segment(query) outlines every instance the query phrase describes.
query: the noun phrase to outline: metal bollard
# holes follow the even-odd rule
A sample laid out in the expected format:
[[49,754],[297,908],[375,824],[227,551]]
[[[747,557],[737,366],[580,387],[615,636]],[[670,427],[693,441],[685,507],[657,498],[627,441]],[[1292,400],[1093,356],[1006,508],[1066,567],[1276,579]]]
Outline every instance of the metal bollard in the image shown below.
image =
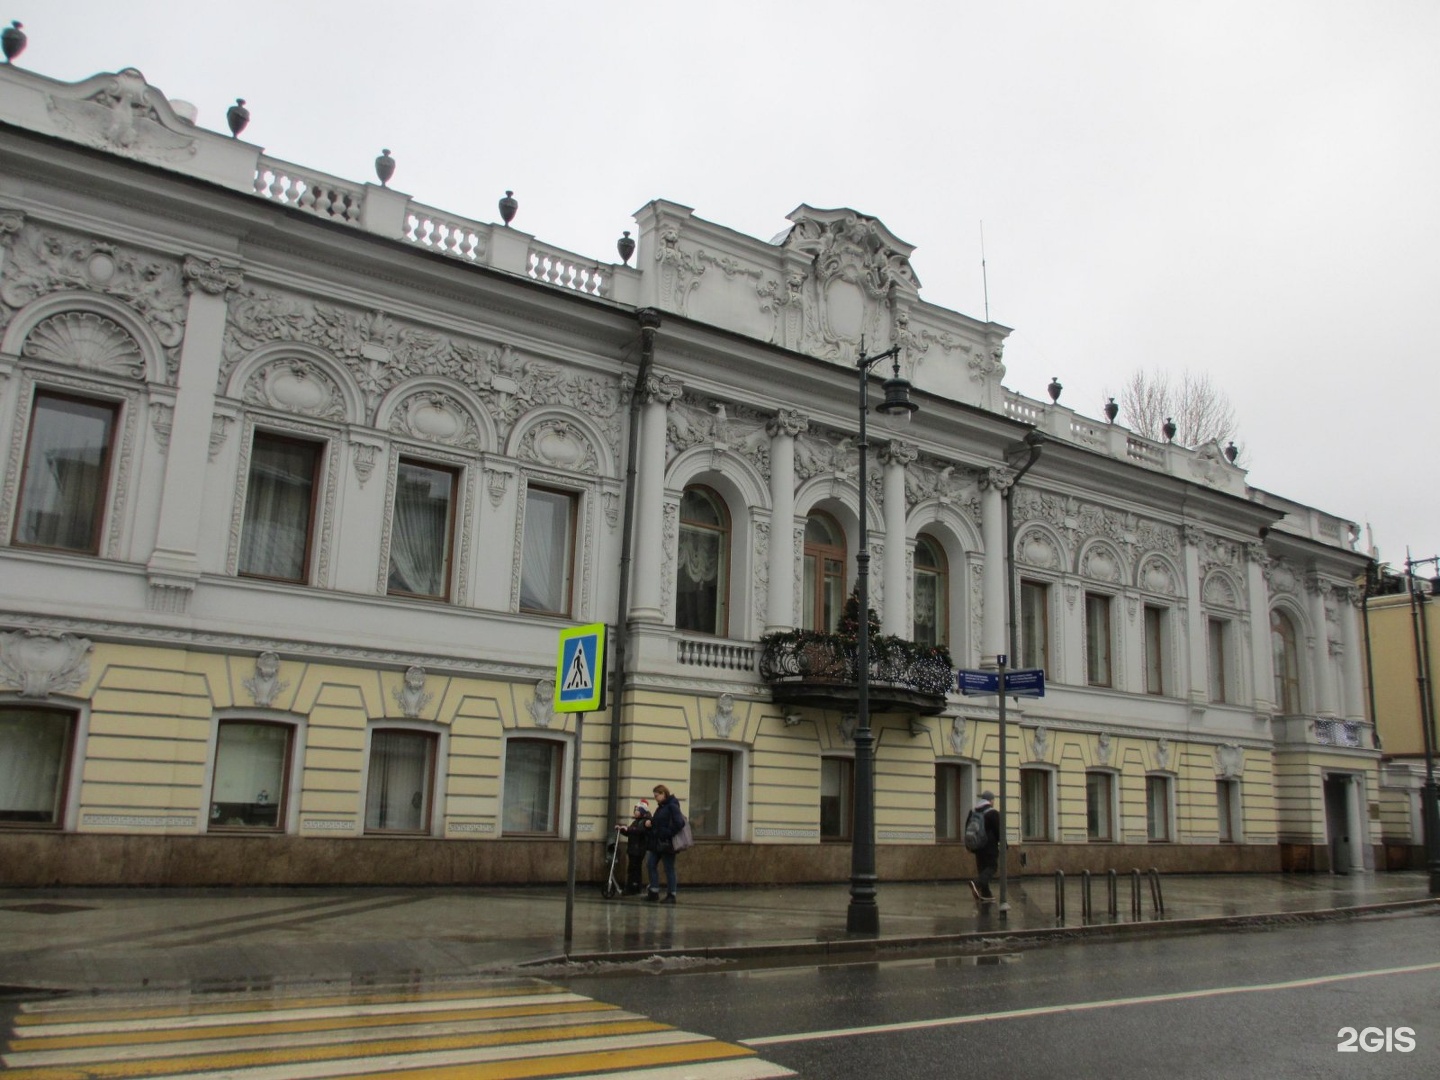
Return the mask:
[[1063,924],[1065,920],[1065,897],[1064,882],[1065,876],[1063,870],[1056,869],[1055,874],[1055,904],[1056,920],[1058,924]]
[[1089,923],[1092,917],[1091,872],[1087,869],[1081,871],[1082,887],[1082,921]]
[[1141,871],[1136,867],[1131,873],[1131,898],[1132,918],[1138,921],[1142,917],[1141,886]]
[[1156,915],[1164,915],[1164,905],[1159,870],[1153,866],[1149,871],[1152,901]]
[[1113,918],[1118,917],[1118,877],[1116,869],[1112,868],[1107,871],[1108,899],[1108,914]]

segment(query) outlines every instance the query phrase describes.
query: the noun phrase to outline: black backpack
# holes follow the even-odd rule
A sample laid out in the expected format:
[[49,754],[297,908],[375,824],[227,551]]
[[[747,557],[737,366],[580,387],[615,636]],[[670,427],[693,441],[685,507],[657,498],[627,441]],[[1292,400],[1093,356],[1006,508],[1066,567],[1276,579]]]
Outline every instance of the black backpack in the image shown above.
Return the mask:
[[966,849],[973,852],[978,851],[986,846],[988,839],[987,831],[985,827],[984,812],[977,808],[969,813],[963,831],[963,842]]

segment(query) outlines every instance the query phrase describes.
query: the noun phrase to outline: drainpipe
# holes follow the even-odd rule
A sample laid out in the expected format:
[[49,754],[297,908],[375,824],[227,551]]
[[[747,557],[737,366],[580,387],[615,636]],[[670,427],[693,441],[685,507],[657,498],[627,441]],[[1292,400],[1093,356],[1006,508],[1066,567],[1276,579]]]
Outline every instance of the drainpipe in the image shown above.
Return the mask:
[[1378,566],[1372,557],[1367,563],[1365,582],[1362,594],[1362,616],[1365,645],[1366,667],[1369,713],[1372,725],[1372,740],[1376,751],[1383,750],[1378,721],[1373,664],[1373,653],[1368,602],[1380,579]]
[[617,620],[613,641],[613,678],[611,682],[611,706],[609,777],[609,802],[613,815],[620,815],[620,763],[622,710],[626,684],[631,575],[634,522],[634,497],[637,480],[637,459],[640,413],[644,400],[644,392],[653,366],[655,334],[661,324],[660,311],[644,307],[636,312],[641,332],[640,360],[629,408],[623,514],[617,607]]

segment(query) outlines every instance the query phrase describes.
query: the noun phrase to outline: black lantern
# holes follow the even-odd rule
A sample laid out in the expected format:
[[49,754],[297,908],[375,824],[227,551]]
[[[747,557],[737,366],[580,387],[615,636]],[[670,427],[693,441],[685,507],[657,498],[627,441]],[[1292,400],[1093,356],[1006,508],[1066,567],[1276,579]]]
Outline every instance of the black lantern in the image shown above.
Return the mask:
[[1110,397],[1105,405],[1103,410],[1106,416],[1108,422],[1113,424],[1119,412],[1119,407],[1112,396]]
[[24,51],[28,40],[27,36],[22,29],[22,24],[18,21],[12,21],[11,26],[4,29],[0,34],[0,46],[3,50],[5,61],[9,63]]
[[383,187],[387,185],[394,172],[396,164],[389,149],[383,149],[381,155],[375,159],[375,171]]
[[1047,391],[1053,404],[1058,402],[1059,398],[1063,389],[1063,385],[1059,382],[1058,377],[1053,377],[1047,387]]
[[1167,442],[1173,442],[1175,436],[1177,432],[1177,427],[1172,418],[1167,417],[1162,429],[1165,438]]
[[497,204],[504,224],[507,228],[516,215],[518,208],[518,202],[513,196],[513,190],[507,190],[505,195]]
[[238,136],[248,124],[250,119],[250,112],[245,106],[245,99],[236,98],[236,103],[227,110],[226,117],[233,138]]
[[633,255],[636,247],[636,243],[631,237],[630,230],[625,230],[622,237],[617,242],[617,251],[622,259],[622,263],[628,265],[629,260]]

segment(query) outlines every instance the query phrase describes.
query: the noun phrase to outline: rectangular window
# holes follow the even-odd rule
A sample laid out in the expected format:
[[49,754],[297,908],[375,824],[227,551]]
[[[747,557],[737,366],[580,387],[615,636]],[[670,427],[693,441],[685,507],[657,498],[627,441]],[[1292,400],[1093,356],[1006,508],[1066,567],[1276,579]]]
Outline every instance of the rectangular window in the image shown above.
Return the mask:
[[1209,618],[1207,622],[1207,639],[1209,690],[1209,701],[1217,703],[1224,703],[1228,701],[1228,648],[1229,626],[1227,619]]
[[1218,779],[1216,783],[1217,794],[1218,838],[1221,843],[1238,843],[1241,836],[1241,820],[1240,785],[1238,781],[1231,779]]
[[0,827],[58,827],[62,825],[66,782],[69,774],[73,739],[74,719],[71,714],[59,711],[24,708],[0,709]]
[[320,444],[256,431],[251,456],[239,564],[240,575],[300,583],[307,581],[318,471],[324,447]]
[[1021,838],[1026,841],[1047,841],[1051,839],[1051,791],[1052,773],[1047,769],[1022,769],[1020,774],[1021,816]]
[[853,822],[853,785],[854,765],[853,760],[846,758],[823,758],[821,764],[820,832],[822,840],[847,840],[851,838]]
[[963,827],[969,808],[974,804],[971,775],[972,767],[968,765],[939,762],[936,766],[936,838],[940,841],[957,841],[962,839]]
[[1046,584],[1030,581],[1021,581],[1020,608],[1021,667],[1049,670],[1048,641],[1049,599],[1049,588]]
[[570,614],[576,500],[572,494],[533,487],[526,491],[520,594],[521,611],[558,615]]
[[1165,657],[1168,646],[1166,630],[1167,608],[1146,604],[1144,611],[1145,692],[1149,694],[1162,696],[1165,692]]
[[374,730],[371,736],[368,779],[366,793],[366,832],[388,832],[427,833],[430,828],[434,778],[436,737],[428,733],[402,730]]
[[221,721],[218,732],[210,811],[211,830],[236,829],[279,831],[284,828],[292,733],[290,725],[247,721]]
[[512,739],[506,743],[503,818],[503,832],[508,835],[515,834],[558,835],[562,763],[560,743],[552,740],[526,739]]
[[734,754],[728,752],[712,750],[694,750],[691,757],[690,802],[687,817],[696,838],[727,839],[731,836],[730,820],[731,816]]
[[1171,826],[1171,782],[1169,777],[1159,776],[1146,776],[1146,787],[1147,838],[1151,841],[1170,841],[1173,837]]
[[1087,684],[1094,686],[1112,686],[1111,596],[1088,593],[1085,595]]
[[1091,841],[1110,841],[1114,839],[1113,818],[1113,776],[1108,773],[1092,773],[1086,775],[1087,839]]
[[41,391],[35,395],[14,529],[14,544],[90,554],[99,554],[117,413],[117,405],[59,395]]
[[388,589],[390,593],[444,600],[448,595],[452,551],[454,500],[456,474],[451,470],[403,460],[398,464],[392,522]]

